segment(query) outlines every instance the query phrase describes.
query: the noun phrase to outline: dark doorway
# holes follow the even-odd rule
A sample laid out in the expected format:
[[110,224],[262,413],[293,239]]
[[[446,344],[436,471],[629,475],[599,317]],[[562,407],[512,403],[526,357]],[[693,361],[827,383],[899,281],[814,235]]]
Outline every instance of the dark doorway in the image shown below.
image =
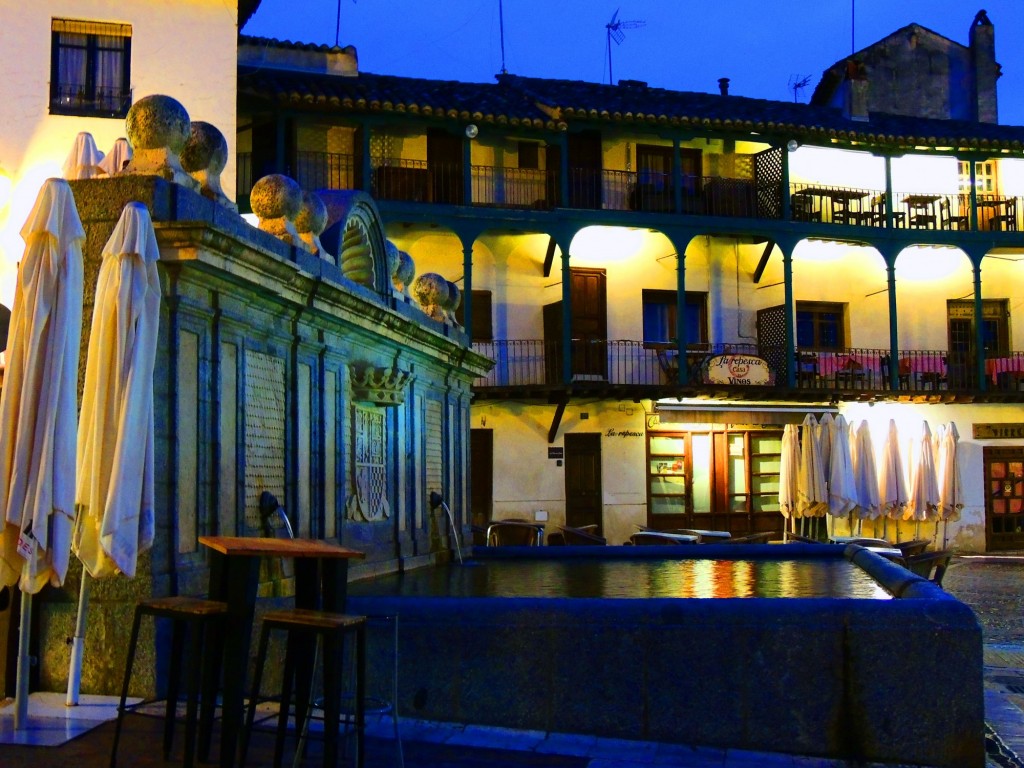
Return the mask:
[[463,183],[463,138],[438,129],[430,129],[427,136],[427,163],[431,186],[432,202],[446,204],[460,205],[464,204]]
[[564,443],[565,471],[566,525],[573,527],[581,527],[589,525],[598,525],[597,534],[601,535],[603,502],[601,464],[601,436],[597,433],[566,434]]
[[471,459],[470,521],[474,531],[474,544],[478,529],[485,529],[492,519],[493,499],[493,429],[471,429],[470,442]]
[[1024,447],[992,447],[984,449],[985,505],[986,513],[986,548],[990,551],[1024,549]]
[[[572,378],[596,380],[607,379],[607,299],[606,274],[604,269],[570,268],[570,281],[572,364]],[[558,301],[544,306],[543,311],[547,381],[552,383],[561,382],[562,338],[562,302]]]
[[600,209],[602,204],[602,176],[603,158],[601,134],[594,129],[571,134],[567,138],[567,153],[569,180],[569,207],[592,209]]

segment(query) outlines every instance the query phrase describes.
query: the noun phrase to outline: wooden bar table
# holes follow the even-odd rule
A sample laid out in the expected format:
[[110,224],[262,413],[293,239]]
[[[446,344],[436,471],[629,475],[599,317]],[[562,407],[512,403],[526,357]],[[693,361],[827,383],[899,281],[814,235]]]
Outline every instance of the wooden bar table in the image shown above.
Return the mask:
[[[261,557],[294,559],[296,607],[344,613],[347,590],[348,560],[363,558],[363,553],[322,540],[252,537],[201,536],[198,541],[211,550],[209,598],[226,602],[228,606],[226,630],[209,645],[209,652],[204,662],[202,708],[200,727],[200,756],[205,760],[209,755],[217,682],[223,682],[220,765],[224,768],[233,766],[237,758],[243,718],[245,686],[258,585]],[[301,729],[308,697],[314,653],[309,653],[300,654],[296,677],[296,727]],[[363,754],[362,734],[357,734],[359,756]]]

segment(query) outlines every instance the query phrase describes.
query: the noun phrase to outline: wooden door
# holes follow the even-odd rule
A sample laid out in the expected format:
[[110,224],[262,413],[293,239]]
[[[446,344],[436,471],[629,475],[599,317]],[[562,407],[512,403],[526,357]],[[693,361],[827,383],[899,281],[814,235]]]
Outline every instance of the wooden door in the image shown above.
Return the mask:
[[432,198],[432,202],[459,205],[464,204],[463,183],[463,141],[460,137],[439,129],[430,129],[427,136],[427,160]]
[[601,438],[599,433],[569,433],[564,438],[565,473],[566,526],[579,527],[589,525],[598,525],[597,533],[601,536],[603,501],[601,463]]
[[[493,500],[493,429],[471,429],[470,440],[470,521],[475,533],[481,529],[485,530],[492,518]],[[478,543],[474,534],[474,544]]]
[[602,208],[602,175],[603,159],[601,133],[593,129],[570,134],[567,138],[567,155],[569,174],[569,207],[577,208],[598,209]]
[[[604,269],[570,268],[570,277],[572,368],[572,376],[595,380],[607,378],[607,300],[606,273]],[[543,306],[546,382],[551,383],[561,382],[562,340],[562,301]]]
[[607,379],[607,307],[606,274],[605,269],[571,268],[571,285],[573,357],[573,376],[601,379]]
[[1015,446],[1011,447],[984,447],[985,508],[986,512],[986,548],[990,551],[1024,549],[1024,447]]

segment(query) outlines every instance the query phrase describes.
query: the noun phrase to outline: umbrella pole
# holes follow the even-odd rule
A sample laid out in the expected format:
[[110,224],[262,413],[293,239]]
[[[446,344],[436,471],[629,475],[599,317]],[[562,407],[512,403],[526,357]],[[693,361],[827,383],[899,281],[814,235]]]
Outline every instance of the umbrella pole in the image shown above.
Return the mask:
[[74,706],[78,705],[86,626],[86,620],[91,582],[87,570],[83,569],[75,631],[71,651],[71,657],[66,702],[66,706]]
[[29,668],[30,664],[29,651],[31,628],[31,616],[32,594],[22,592],[21,598],[20,616],[15,705],[15,730],[22,730],[28,727]]

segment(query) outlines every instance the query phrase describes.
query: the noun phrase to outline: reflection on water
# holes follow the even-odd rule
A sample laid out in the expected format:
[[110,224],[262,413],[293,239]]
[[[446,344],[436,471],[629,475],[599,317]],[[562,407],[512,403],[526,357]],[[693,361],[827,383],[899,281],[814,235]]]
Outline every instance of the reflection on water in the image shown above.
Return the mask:
[[733,598],[818,597],[888,599],[891,595],[859,567],[842,558],[822,560],[726,560],[704,559],[663,560],[544,560],[479,562],[470,567],[453,566],[423,569],[351,584],[350,595],[400,594],[405,596],[635,598]]

